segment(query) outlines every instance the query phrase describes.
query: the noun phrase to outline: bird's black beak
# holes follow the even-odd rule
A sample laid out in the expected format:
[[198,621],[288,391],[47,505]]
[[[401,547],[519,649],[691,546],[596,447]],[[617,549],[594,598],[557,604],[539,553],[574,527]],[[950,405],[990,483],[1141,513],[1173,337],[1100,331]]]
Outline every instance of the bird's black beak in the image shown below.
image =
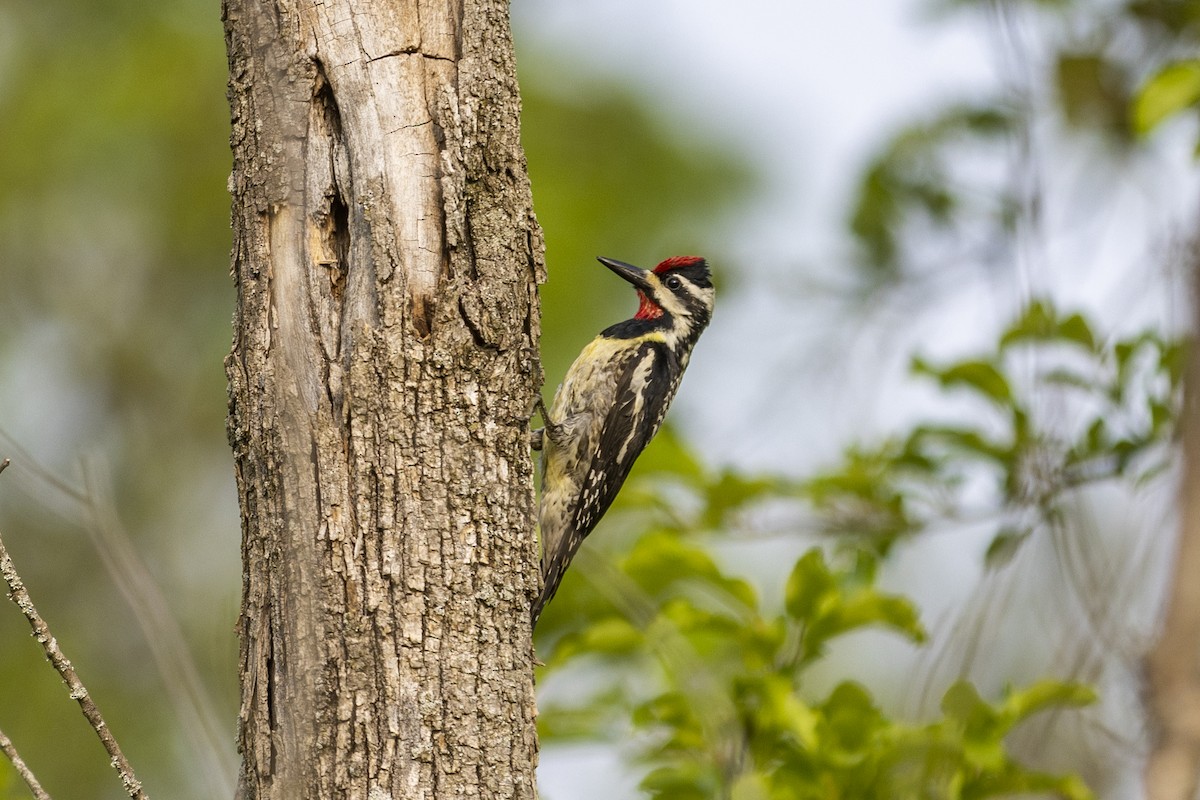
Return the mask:
[[613,259],[598,256],[598,261],[606,266],[618,275],[639,289],[645,292],[651,291],[652,285],[648,277],[651,273],[647,270]]

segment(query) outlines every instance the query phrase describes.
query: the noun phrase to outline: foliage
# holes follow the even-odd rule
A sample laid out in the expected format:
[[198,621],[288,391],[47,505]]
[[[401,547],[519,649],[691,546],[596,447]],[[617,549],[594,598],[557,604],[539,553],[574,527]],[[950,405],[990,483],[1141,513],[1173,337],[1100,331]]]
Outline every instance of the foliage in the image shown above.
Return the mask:
[[[588,561],[597,578],[588,587],[572,572],[543,620],[539,648],[549,671],[602,662],[613,678],[585,703],[543,711],[543,736],[591,737],[631,729],[637,759],[649,768],[641,787],[652,798],[984,798],[1034,791],[1081,799],[1092,795],[1077,777],[1036,772],[1014,761],[1003,744],[1008,733],[1038,711],[1087,705],[1094,698],[1087,687],[1048,679],[984,700],[969,683],[954,684],[943,695],[940,718],[919,724],[890,718],[863,685],[847,680],[818,695],[807,680],[842,636],[881,627],[917,646],[926,636],[912,603],[875,587],[875,568],[897,540],[938,524],[971,516],[995,520],[995,539],[987,557],[994,566],[1013,554],[1029,530],[1009,527],[1007,519],[1054,515],[1064,492],[1093,481],[1145,481],[1169,460],[1182,379],[1183,345],[1152,331],[1107,341],[1082,314],[1060,312],[1048,301],[1032,302],[998,337],[995,352],[941,365],[916,357],[912,373],[935,384],[940,394],[976,408],[970,422],[930,421],[878,446],[851,448],[841,466],[800,482],[779,476],[749,478],[730,471],[710,474],[671,436],[647,455],[652,463],[622,501],[628,516],[644,527],[612,565]],[[810,549],[797,557],[778,600],[723,566],[712,547],[758,509],[803,503],[821,531],[839,534],[834,550]],[[1069,432],[1059,432],[1040,418],[1039,407],[1059,395],[1076,412]],[[991,489],[981,500],[979,483]]]
[[1133,109],[1133,122],[1135,130],[1142,135],[1148,133],[1168,118],[1187,109],[1200,107],[1200,59],[1192,59],[1167,66],[1156,74],[1143,86],[1136,99]]
[[865,170],[852,205],[848,225],[860,248],[860,263],[878,278],[897,279],[912,255],[906,251],[905,232],[930,231],[966,235],[984,220],[1010,217],[1015,201],[1003,192],[986,192],[952,177],[952,163],[967,153],[1002,145],[1014,126],[1013,112],[998,104],[957,106],[944,111],[931,120],[914,123],[895,134]]
[[[1200,102],[1200,13],[1194,0],[1128,0],[1116,3],[1094,3],[1081,0],[929,0],[928,5],[939,12],[977,18],[1003,41],[1001,62],[1008,73],[1002,92],[950,103],[899,126],[885,138],[858,181],[847,219],[859,277],[871,291],[973,266],[1003,269],[1012,265],[1019,221],[1043,222],[1045,169],[1036,160],[1046,156],[1046,132],[1051,129],[1076,152],[1095,152],[1078,181],[1089,186],[1099,172],[1127,162],[1127,157],[1146,147],[1145,134],[1158,128],[1163,121],[1186,113],[1193,118]],[[1090,210],[1087,202],[1075,202],[1071,211],[1078,216]]]
[[[974,519],[996,508],[1034,512],[1023,521],[1056,513],[1056,500],[1063,491],[1086,482],[1114,479],[1142,482],[1166,466],[1182,380],[1184,344],[1149,330],[1108,344],[1098,341],[1089,323],[1079,314],[1060,315],[1049,301],[1035,301],[1001,335],[996,353],[936,366],[919,357],[911,362],[914,374],[934,380],[942,390],[975,404],[973,421],[917,424],[903,436],[870,448],[852,448],[840,466],[796,487],[820,511],[829,531],[849,535],[883,555],[898,538],[920,531],[935,519]],[[1056,418],[1044,422],[1038,414],[1057,396],[1080,412],[1066,432]],[[988,558],[1004,558],[1028,530],[1001,528]],[[991,494],[987,503],[959,498],[952,490],[974,480],[984,482]],[[1028,375],[1020,383],[1013,377],[1017,372]]]
[[596,615],[561,638],[554,648],[550,669],[587,657],[613,662],[630,658],[657,663],[658,684],[645,694],[608,687],[581,706],[542,712],[543,736],[594,734],[624,714],[637,737],[638,759],[649,767],[641,786],[651,798],[797,798],[994,797],[1021,791],[1052,791],[1065,798],[1092,797],[1077,778],[1028,771],[1006,754],[1002,740],[1017,724],[1043,709],[1083,705],[1093,699],[1088,689],[1051,680],[1009,692],[994,704],[983,701],[969,684],[954,684],[943,698],[944,718],[921,725],[889,720],[862,685],[846,680],[818,699],[805,696],[803,679],[807,668],[822,658],[835,638],[868,627],[883,626],[915,643],[925,636],[913,608],[905,599],[880,592],[871,585],[872,562],[867,558],[847,569],[832,567],[819,549],[809,551],[798,560],[788,580],[783,613],[760,611],[754,592],[746,583],[723,573],[706,553],[674,535],[658,532],[642,537],[622,561],[621,571],[646,602],[631,610],[641,624],[618,612]]

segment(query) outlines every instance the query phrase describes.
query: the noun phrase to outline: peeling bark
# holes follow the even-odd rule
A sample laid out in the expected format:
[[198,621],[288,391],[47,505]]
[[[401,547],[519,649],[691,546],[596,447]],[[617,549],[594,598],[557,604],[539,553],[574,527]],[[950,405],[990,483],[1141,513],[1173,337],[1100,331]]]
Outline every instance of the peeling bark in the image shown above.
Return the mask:
[[232,116],[233,272],[239,295],[233,348],[228,360],[230,427],[243,520],[242,701],[239,722],[242,798],[533,798],[536,743],[529,605],[538,585],[527,420],[540,384],[536,282],[542,276],[541,247],[519,137],[519,112],[507,4],[490,0],[224,0]]

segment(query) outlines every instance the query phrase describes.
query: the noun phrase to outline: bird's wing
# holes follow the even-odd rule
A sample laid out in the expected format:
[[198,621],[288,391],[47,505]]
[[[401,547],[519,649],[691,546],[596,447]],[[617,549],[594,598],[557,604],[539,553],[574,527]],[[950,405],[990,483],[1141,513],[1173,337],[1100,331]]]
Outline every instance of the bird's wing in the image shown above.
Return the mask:
[[670,360],[674,357],[663,343],[651,341],[643,344],[628,361],[618,380],[614,396],[616,400],[608,412],[593,447],[589,465],[572,516],[575,530],[581,538],[592,530],[614,500],[637,457],[656,433],[677,387],[671,380]]

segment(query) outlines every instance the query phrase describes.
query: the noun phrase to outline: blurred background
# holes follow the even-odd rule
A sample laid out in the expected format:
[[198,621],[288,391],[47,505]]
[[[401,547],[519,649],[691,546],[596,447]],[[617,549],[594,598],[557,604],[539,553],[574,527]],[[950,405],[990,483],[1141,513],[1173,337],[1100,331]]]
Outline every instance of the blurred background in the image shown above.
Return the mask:
[[[616,558],[640,526],[638,487],[683,465],[750,496],[754,479],[788,487],[701,540],[717,561],[768,597],[780,595],[795,557],[831,528],[811,476],[847,475],[847,457],[934,419],[992,430],[988,399],[949,392],[963,379],[939,366],[988,351],[1032,308],[1045,309],[1059,338],[1086,341],[1102,362],[1113,343],[1149,340],[1161,358],[1138,379],[1138,401],[1120,436],[1089,432],[1116,411],[1044,385],[1037,358],[1004,363],[1045,430],[1085,439],[1121,463],[1054,504],[1053,526],[967,469],[944,494],[989,514],[930,514],[877,548],[879,585],[914,598],[931,638],[923,647],[883,635],[854,634],[811,671],[814,697],[848,676],[864,682],[890,714],[921,718],[952,676],[970,675],[984,691],[1048,675],[1075,677],[1101,688],[1101,708],[1072,735],[1056,729],[1052,768],[1081,772],[1102,798],[1137,797],[1141,725],[1134,668],[1155,614],[1174,522],[1169,342],[1187,326],[1186,281],[1196,241],[1196,114],[1138,115],[1139,92],[1167,63],[1197,55],[1200,7],[1184,0],[854,0],[844,3],[513,0],[525,142],[551,277],[542,292],[546,395],[595,331],[633,312],[635,300],[593,259],[599,254],[648,266],[672,254],[705,254],[717,273],[720,306],[694,358],[666,432],[647,453],[597,552]],[[232,797],[237,694],[235,624],[240,592],[239,527],[230,453],[224,436],[225,376],[235,294],[228,273],[228,114],[219,5],[203,0],[0,0],[0,455],[15,462],[0,478],[0,531],[22,575],[153,797]],[[54,797],[121,797],[104,757],[14,609],[0,609],[0,723]],[[620,744],[628,730],[611,721],[583,735],[545,735],[539,782],[548,798],[634,797],[642,776]],[[544,619],[538,654],[575,633],[571,617],[601,567],[584,563]],[[1160,451],[1153,464],[1131,469],[1122,441]],[[553,673],[543,682],[548,702],[571,691]],[[0,796],[25,796],[2,764]]]

